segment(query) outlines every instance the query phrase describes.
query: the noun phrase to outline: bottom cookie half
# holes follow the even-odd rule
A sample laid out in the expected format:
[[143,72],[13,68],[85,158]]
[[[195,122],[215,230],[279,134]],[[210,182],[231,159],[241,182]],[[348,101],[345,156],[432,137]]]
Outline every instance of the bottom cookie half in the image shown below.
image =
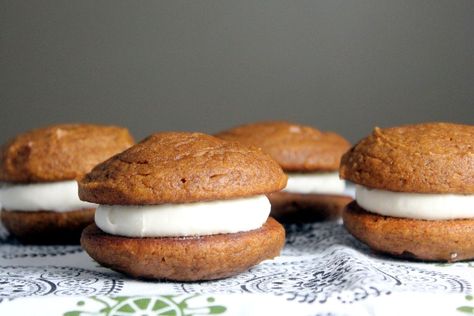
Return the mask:
[[352,201],[351,197],[339,195],[319,194],[305,194],[285,192],[277,192],[267,195],[272,205],[271,212],[271,216],[283,223],[295,223],[318,222],[339,219],[345,206]]
[[2,210],[1,215],[2,222],[7,230],[22,243],[31,244],[79,244],[81,234],[83,229],[94,221],[94,215],[95,209],[83,209],[65,212],[43,211],[10,211]]
[[343,215],[344,226],[351,234],[374,250],[399,257],[428,261],[444,261],[451,262],[465,260],[474,258],[474,220],[470,219],[448,220],[422,220],[384,216],[368,212],[361,208],[356,202],[352,202],[345,209]]
[[193,281],[218,279],[228,277],[242,272],[264,260],[278,256],[284,244],[285,236],[284,228],[276,220],[269,218],[265,224],[259,229],[246,232],[203,236],[183,237],[134,238],[111,235],[102,231],[94,224],[87,227],[82,234],[81,245],[90,256],[102,265],[136,278],[153,279],[164,279],[178,281]]

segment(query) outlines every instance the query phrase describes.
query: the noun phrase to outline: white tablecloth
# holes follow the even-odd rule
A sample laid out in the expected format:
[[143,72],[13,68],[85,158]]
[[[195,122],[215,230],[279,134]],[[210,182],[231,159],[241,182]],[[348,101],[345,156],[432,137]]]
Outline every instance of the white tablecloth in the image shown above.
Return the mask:
[[287,226],[287,243],[280,257],[264,262],[237,276],[219,281],[192,283],[155,282],[134,280],[98,265],[78,246],[26,246],[18,244],[0,229],[0,315],[133,315],[187,315],[285,314],[290,315],[347,315],[452,314],[474,313],[474,302],[471,295],[474,278],[474,262],[466,262],[453,264],[421,263],[400,260],[374,253],[347,233],[339,222]]

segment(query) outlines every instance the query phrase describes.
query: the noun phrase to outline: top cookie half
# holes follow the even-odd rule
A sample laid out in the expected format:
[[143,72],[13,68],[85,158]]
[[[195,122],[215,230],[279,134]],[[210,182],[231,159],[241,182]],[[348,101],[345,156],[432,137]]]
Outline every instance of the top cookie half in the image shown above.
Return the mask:
[[272,122],[261,122],[239,126],[216,134],[217,137],[227,140],[237,141],[247,145],[251,145],[259,147],[272,156],[281,166],[285,171],[292,172],[303,172],[334,171],[338,170],[341,157],[344,152],[348,150],[350,146],[349,142],[342,137],[335,133],[329,132],[323,132],[309,126],[302,125],[281,121],[274,121]]
[[97,164],[124,150],[134,144],[133,139],[126,128],[87,124],[62,124],[36,129],[20,134],[2,146],[0,154],[0,181],[19,183],[40,182],[70,180],[79,178],[89,171]]
[[228,142],[205,134],[180,132],[167,132],[152,135],[133,147],[97,166],[79,182],[79,195],[81,199],[99,204],[120,205],[136,205],[191,202],[234,198],[262,194],[279,190],[285,187],[287,178],[280,167],[271,157],[255,147],[246,147],[237,143]]
[[362,140],[343,156],[341,163],[340,174],[342,178],[370,188],[402,192],[474,194],[474,126],[448,123],[426,123],[384,129],[376,128],[370,136]]

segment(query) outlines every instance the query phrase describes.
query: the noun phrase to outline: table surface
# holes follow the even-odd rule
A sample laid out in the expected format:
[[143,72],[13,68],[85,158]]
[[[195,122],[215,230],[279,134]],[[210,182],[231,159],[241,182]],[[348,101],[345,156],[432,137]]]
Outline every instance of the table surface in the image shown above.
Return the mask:
[[134,280],[98,265],[78,246],[37,246],[21,245],[7,236],[6,232],[0,228],[0,315],[27,315],[40,310],[46,315],[162,315],[201,315],[278,314],[301,315],[362,315],[411,313],[474,313],[474,302],[471,295],[474,278],[474,261],[451,264],[427,263],[404,261],[374,253],[347,233],[340,222],[328,222],[287,226],[287,240],[281,256],[264,262],[237,276],[217,281],[190,283],[156,282]]

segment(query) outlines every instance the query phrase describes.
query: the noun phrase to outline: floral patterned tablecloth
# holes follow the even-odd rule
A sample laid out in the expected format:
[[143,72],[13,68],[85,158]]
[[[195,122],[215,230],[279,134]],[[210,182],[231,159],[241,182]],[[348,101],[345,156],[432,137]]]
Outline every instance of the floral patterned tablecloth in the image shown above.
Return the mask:
[[281,256],[272,260],[266,261],[235,277],[217,281],[192,283],[155,282],[134,280],[98,265],[78,246],[24,246],[11,239],[0,227],[0,315],[219,315],[280,314],[293,315],[343,315],[456,314],[474,314],[474,301],[471,295],[474,281],[474,263],[466,262],[453,264],[419,263],[399,260],[373,253],[347,233],[339,222],[287,226],[287,242]]

